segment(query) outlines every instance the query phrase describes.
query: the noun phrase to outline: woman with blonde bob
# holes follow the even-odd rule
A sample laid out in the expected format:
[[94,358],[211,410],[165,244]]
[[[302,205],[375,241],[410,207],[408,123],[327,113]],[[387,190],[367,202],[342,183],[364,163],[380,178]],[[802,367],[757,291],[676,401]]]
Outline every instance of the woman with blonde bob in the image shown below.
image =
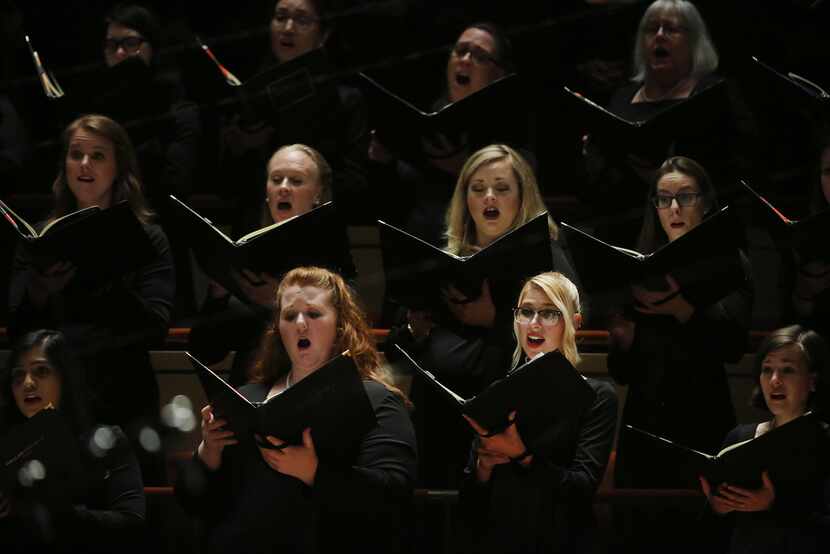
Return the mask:
[[[318,459],[310,429],[304,430],[302,444],[289,446],[276,436],[263,437],[277,448],[263,448],[248,437],[235,437],[233,432],[225,429],[226,421],[215,416],[210,405],[202,409],[202,439],[189,470],[183,474],[176,490],[186,507],[200,515],[207,527],[207,552],[344,552],[399,552],[402,548],[403,511],[411,497],[416,461],[416,445],[404,395],[385,381],[381,359],[373,343],[364,316],[347,284],[339,275],[318,267],[299,267],[286,274],[277,288],[273,324],[265,334],[255,368],[255,381],[238,389],[240,394],[256,404],[277,396],[321,367],[340,352],[350,350],[378,423],[362,439],[357,455],[348,465]],[[369,521],[373,529],[355,533]]]
[[[470,550],[477,552],[590,552],[593,520],[593,497],[604,475],[614,437],[617,408],[616,392],[608,382],[585,378],[596,394],[593,405],[582,414],[573,414],[569,421],[550,422],[556,430],[529,451],[514,423],[502,432],[492,435],[471,418],[467,420],[478,434],[462,491],[462,504],[470,518],[478,547]],[[555,350],[559,351],[575,366],[580,360],[575,337],[582,320],[578,291],[575,285],[560,273],[548,272],[533,277],[524,285],[514,311],[514,331],[517,343],[514,359],[514,369],[522,362]],[[522,414],[514,413],[512,418],[521,418]]]
[[[490,283],[485,279],[478,297],[468,298],[450,284],[443,292],[443,298],[428,299],[431,304],[424,311],[408,311],[408,328],[395,339],[411,352],[444,383],[459,394],[468,397],[476,394],[494,380],[503,376],[509,366],[513,345],[511,339],[512,305],[523,281],[531,275],[518,275],[513,279]],[[487,247],[500,237],[544,212],[545,208],[532,168],[522,156],[509,146],[494,144],[478,150],[469,157],[460,173],[446,217],[447,251],[457,255],[468,255]],[[455,487],[466,462],[469,430],[440,399],[428,397],[435,392],[425,387],[416,378],[412,393],[417,407],[429,405],[427,410],[416,408],[416,428],[420,433],[422,476],[425,486]],[[549,217],[553,268],[574,279],[572,267],[557,240],[558,228]]]

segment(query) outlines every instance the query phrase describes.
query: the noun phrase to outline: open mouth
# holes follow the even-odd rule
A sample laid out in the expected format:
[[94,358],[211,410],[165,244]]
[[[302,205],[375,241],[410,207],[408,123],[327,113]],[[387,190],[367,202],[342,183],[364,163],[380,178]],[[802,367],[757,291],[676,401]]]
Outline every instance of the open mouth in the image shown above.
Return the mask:
[[464,86],[469,85],[471,81],[470,76],[462,73],[457,73],[455,76],[456,83],[462,86]]
[[781,401],[786,399],[786,394],[782,393],[771,393],[770,395],[770,399],[773,400],[777,401]]
[[36,404],[41,402],[41,397],[36,395],[31,395],[33,396],[26,396],[24,399],[24,404]]
[[288,211],[292,209],[292,204],[289,202],[283,201],[277,203],[277,210],[284,211]]
[[285,48],[292,48],[295,46],[295,42],[293,40],[284,38],[279,41],[280,46],[281,46]]
[[495,220],[499,218],[500,212],[497,208],[493,207],[489,207],[484,210],[483,214],[485,219],[490,220]]
[[300,350],[304,350],[309,348],[311,344],[310,340],[306,338],[301,338],[300,340],[299,338],[297,345]]
[[668,50],[666,48],[657,46],[654,50],[654,54],[655,58],[659,59],[663,59],[668,57],[670,54]]
[[534,336],[530,336],[530,334],[527,338],[527,342],[529,346],[533,347],[537,347],[542,345],[545,341],[545,337]]
[[674,223],[670,223],[670,227],[674,229],[678,229],[684,227],[686,223],[682,222],[672,222]]
[[83,176],[79,176],[78,179],[80,181],[89,183],[94,181],[94,177],[85,175],[81,175]]

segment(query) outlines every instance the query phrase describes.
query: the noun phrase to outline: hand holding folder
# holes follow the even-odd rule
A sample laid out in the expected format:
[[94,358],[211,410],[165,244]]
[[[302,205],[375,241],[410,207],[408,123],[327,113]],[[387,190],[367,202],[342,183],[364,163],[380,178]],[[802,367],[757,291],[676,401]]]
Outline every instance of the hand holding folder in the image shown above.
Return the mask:
[[[196,369],[198,377],[209,400],[214,419],[208,425],[216,446],[229,446],[228,440],[232,438],[240,442],[252,441],[259,435],[258,445],[267,448],[278,448],[265,437],[271,436],[279,439],[280,444],[302,445],[304,431],[310,428],[319,458],[345,462],[352,458],[365,435],[376,423],[374,412],[352,358],[346,352],[332,359],[323,366],[281,393],[261,403],[252,403],[192,355],[188,354]],[[221,433],[221,428],[233,434]]]
[[616,290],[635,284],[652,291],[658,291],[667,297],[678,291],[671,288],[665,276],[670,274],[685,299],[693,306],[706,306],[723,298],[741,286],[746,280],[740,249],[741,239],[740,230],[732,218],[728,207],[724,207],[682,236],[651,253],[645,254],[608,244],[595,237],[564,222],[561,223],[585,289],[589,292]]
[[[469,423],[471,419],[483,433],[492,436],[503,432],[512,426],[516,428],[518,435],[531,451],[535,445],[544,441],[548,431],[557,424],[578,418],[589,409],[597,394],[560,352],[556,351],[539,356],[512,371],[504,378],[493,383],[474,397],[465,399],[444,385],[436,375],[420,366],[406,351],[396,345],[397,349],[418,373],[456,407]],[[509,453],[515,450],[508,447]]]

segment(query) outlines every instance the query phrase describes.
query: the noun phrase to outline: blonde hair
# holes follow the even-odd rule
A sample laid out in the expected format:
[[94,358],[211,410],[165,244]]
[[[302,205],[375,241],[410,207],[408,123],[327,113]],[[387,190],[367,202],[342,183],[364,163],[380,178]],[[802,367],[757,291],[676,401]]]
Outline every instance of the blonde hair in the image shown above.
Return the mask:
[[[520,305],[527,293],[534,287],[542,291],[561,313],[564,327],[560,350],[563,355],[575,367],[581,360],[576,343],[576,329],[575,316],[580,313],[580,304],[578,288],[563,274],[556,272],[545,272],[529,279],[522,288],[516,305]],[[523,356],[523,350],[518,340],[518,323],[514,320],[513,329],[517,344],[513,357],[513,369],[519,365]]]
[[[266,164],[266,190],[270,175],[270,164],[274,157],[283,152],[293,150],[301,152],[310,158],[317,170],[318,176],[318,184],[320,188],[320,193],[318,199],[318,205],[322,205],[331,200],[332,196],[332,192],[333,172],[329,164],[321,153],[314,148],[304,144],[298,143],[283,146],[274,151]],[[267,226],[274,223],[271,213],[266,202],[260,217],[260,225]]]
[[362,379],[378,381],[397,395],[409,406],[409,401],[401,391],[392,385],[387,372],[383,367],[381,357],[376,349],[364,314],[351,290],[342,277],[335,273],[321,267],[298,267],[288,272],[281,281],[276,292],[273,321],[263,336],[252,373],[252,381],[268,385],[272,384],[291,370],[291,363],[280,336],[278,326],[281,309],[281,303],[285,290],[291,286],[312,286],[329,292],[331,305],[336,313],[336,334],[331,355],[348,350]]
[[[510,231],[528,222],[546,210],[533,170],[526,160],[512,148],[503,144],[493,144],[476,151],[466,161],[460,173],[445,219],[446,227],[447,251],[457,255],[468,255],[478,250],[477,244],[478,240],[474,222],[469,212],[467,201],[467,188],[474,174],[483,166],[506,159],[510,162],[516,179],[519,185],[520,205],[518,214],[506,232]],[[551,240],[558,238],[558,227],[549,215],[548,220]]]

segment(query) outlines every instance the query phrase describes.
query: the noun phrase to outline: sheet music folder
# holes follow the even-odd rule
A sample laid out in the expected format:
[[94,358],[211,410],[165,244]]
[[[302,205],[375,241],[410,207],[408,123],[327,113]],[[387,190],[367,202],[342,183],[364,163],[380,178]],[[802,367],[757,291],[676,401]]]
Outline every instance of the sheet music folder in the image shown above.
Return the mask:
[[122,202],[103,210],[95,206],[76,211],[56,220],[39,231],[17,214],[4,202],[0,201],[0,218],[6,223],[0,223],[7,242],[22,241],[36,267],[43,270],[58,262],[69,261],[91,281],[104,283],[138,269],[152,260],[157,255],[152,242],[127,202]]
[[530,448],[555,423],[576,418],[591,408],[596,396],[595,391],[559,351],[555,351],[544,354],[518,367],[502,379],[495,381],[474,397],[466,399],[461,397],[447,387],[430,371],[422,367],[400,346],[394,345],[416,371],[463,414],[472,418],[491,433],[504,430],[510,423],[509,414],[515,410],[519,432]]
[[787,217],[767,199],[756,191],[746,182],[742,180],[741,184],[754,200],[754,212],[762,223],[769,231],[772,236],[797,252],[803,262],[815,259],[830,260],[830,242],[827,238],[830,227],[830,209],[823,210],[800,220],[794,220]]
[[451,141],[467,145],[473,150],[494,142],[511,143],[521,143],[526,133],[528,101],[529,95],[523,94],[519,76],[511,73],[456,102],[450,103],[435,111],[425,111],[389,90],[366,74],[361,73],[366,89],[370,110],[370,119],[380,141],[392,151],[403,157],[419,157],[423,155],[422,137],[435,142],[437,134],[442,134]]
[[740,251],[741,231],[731,216],[728,207],[724,207],[682,236],[649,254],[645,254],[612,245],[564,222],[560,223],[567,240],[584,288],[589,292],[620,289],[636,282],[650,289],[659,290],[667,285],[663,276],[669,274],[676,280],[685,299],[696,306],[706,306],[723,298],[741,286],[746,279]]
[[671,104],[645,120],[630,120],[618,115],[568,87],[563,87],[561,97],[563,115],[578,123],[580,127],[592,133],[599,140],[618,149],[637,149],[643,142],[669,144],[690,130],[700,128],[703,122],[707,122],[721,114],[728,101],[725,82],[718,82],[687,98]]
[[174,196],[170,195],[171,205],[178,215],[176,222],[177,228],[191,247],[198,262],[209,276],[242,298],[245,298],[232,274],[233,269],[238,273],[243,269],[279,277],[297,266],[321,266],[336,272],[346,278],[354,276],[355,272],[349,248],[346,228],[336,209],[334,202],[328,202],[310,211],[280,223],[263,227],[234,241],[212,223]]
[[698,475],[704,475],[713,486],[724,482],[747,488],[757,488],[761,486],[761,473],[767,471],[776,488],[783,488],[806,479],[816,479],[818,483],[829,470],[825,467],[818,467],[822,460],[827,460],[820,453],[822,448],[826,448],[827,434],[823,424],[812,413],[808,413],[757,437],[728,446],[716,454],[707,454],[677,443],[669,439],[629,425],[625,426],[626,432],[633,433],[655,446],[666,458],[692,481],[696,481]]
[[[227,420],[227,426],[239,441],[253,440],[254,433],[264,437],[270,434],[291,444],[301,444],[302,431],[309,427],[319,458],[343,461],[353,459],[365,434],[376,425],[376,418],[362,381],[353,360],[347,350],[281,393],[261,403],[252,403],[190,353],[186,353],[194,365],[200,382],[213,408],[215,416]],[[269,442],[261,445],[274,448]]]
[[[527,223],[505,234],[485,248],[469,256],[456,256],[382,221],[378,221],[388,297],[406,306],[413,307],[424,305],[426,299],[438,297],[441,288],[451,283],[468,298],[473,299],[480,295],[483,280],[488,278],[493,295],[502,282],[519,284],[525,279],[542,272],[552,270],[553,266],[547,213],[543,212]],[[508,293],[519,294],[517,290]]]
[[78,439],[66,421],[55,408],[45,408],[23,422],[11,427],[0,443],[0,492],[10,493],[23,486],[21,479],[26,480],[25,474],[30,463],[36,461],[44,470],[42,483],[28,483],[37,489],[33,492],[46,501],[54,497],[62,498],[84,488],[86,478],[81,459]]

